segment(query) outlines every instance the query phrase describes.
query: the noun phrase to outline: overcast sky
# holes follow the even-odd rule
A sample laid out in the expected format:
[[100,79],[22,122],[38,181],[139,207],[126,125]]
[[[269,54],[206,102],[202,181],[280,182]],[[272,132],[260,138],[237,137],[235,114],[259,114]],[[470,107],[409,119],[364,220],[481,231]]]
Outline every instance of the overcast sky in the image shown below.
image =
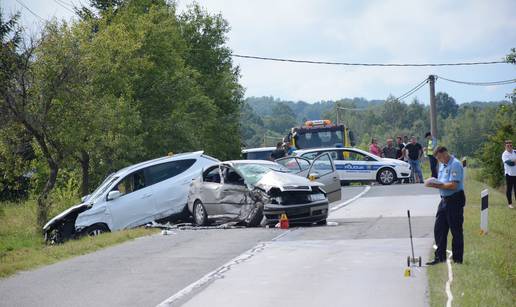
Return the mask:
[[[374,1],[332,0],[262,0],[258,1],[242,0],[205,0],[197,1],[211,13],[221,13],[230,24],[231,30],[228,36],[228,45],[235,53],[262,56],[326,61],[403,63],[408,62],[452,62],[501,60],[516,44],[516,0],[473,0],[453,1],[445,0],[423,1],[382,0]],[[407,91],[431,74],[440,75],[447,78],[466,81],[496,81],[516,78],[516,65],[503,64],[467,67],[435,68],[406,68],[350,67],[268,62],[243,59],[235,59],[235,63],[240,66],[242,75],[241,82],[246,89],[246,96],[274,96],[282,99],[307,101],[334,100],[346,97],[363,97],[369,99],[385,99],[390,93],[397,97]],[[450,84],[438,79],[435,90],[447,92],[459,102],[478,100],[502,100],[516,85],[481,87]],[[79,4],[79,0],[19,0],[44,19],[55,17],[69,19],[73,16],[66,5]],[[2,9],[8,14],[16,10],[22,11],[22,24],[34,31],[38,26],[38,19],[24,8],[15,0],[1,0]],[[423,103],[428,103],[428,87],[424,87],[415,94]],[[184,9],[191,1],[179,0],[179,8]]]

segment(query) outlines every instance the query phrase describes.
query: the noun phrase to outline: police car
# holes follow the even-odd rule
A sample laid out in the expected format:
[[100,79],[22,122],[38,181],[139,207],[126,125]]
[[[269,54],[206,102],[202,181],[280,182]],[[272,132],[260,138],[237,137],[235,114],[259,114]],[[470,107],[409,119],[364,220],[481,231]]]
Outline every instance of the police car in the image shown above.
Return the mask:
[[309,160],[311,160],[323,153],[329,153],[335,162],[336,168],[340,178],[341,183],[358,182],[365,182],[376,181],[383,185],[389,185],[400,179],[409,178],[411,173],[410,165],[403,161],[395,159],[383,158],[356,148],[318,148],[316,149],[298,150],[294,152],[294,156]]

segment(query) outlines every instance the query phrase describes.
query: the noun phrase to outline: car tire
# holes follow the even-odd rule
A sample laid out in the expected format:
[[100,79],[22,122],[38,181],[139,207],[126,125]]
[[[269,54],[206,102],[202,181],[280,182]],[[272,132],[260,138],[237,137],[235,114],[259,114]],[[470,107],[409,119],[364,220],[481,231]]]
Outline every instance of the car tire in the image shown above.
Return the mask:
[[84,234],[88,236],[93,237],[100,235],[100,234],[110,232],[110,229],[104,224],[95,224],[86,228],[86,229],[84,232]]
[[260,204],[256,204],[256,208],[254,208],[252,213],[250,215],[246,220],[245,223],[247,227],[256,227],[260,225],[262,221],[263,217],[263,204],[259,203]]
[[197,200],[194,204],[193,211],[193,215],[194,223],[198,226],[206,226],[208,223],[207,213],[205,208],[203,204],[200,200]]
[[380,170],[377,175],[377,180],[380,184],[385,185],[390,185],[396,181],[397,180],[396,173],[390,168],[384,168]]

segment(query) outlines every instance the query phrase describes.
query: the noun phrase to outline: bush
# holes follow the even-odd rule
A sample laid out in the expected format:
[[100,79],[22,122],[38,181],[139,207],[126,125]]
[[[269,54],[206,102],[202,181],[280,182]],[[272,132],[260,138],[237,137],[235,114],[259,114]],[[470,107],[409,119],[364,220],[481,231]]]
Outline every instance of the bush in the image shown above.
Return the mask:
[[508,139],[515,139],[513,125],[509,124],[500,127],[495,134],[489,137],[487,142],[482,145],[481,152],[482,176],[490,186],[498,187],[503,183],[504,177],[504,168],[501,156],[504,151],[504,141]]

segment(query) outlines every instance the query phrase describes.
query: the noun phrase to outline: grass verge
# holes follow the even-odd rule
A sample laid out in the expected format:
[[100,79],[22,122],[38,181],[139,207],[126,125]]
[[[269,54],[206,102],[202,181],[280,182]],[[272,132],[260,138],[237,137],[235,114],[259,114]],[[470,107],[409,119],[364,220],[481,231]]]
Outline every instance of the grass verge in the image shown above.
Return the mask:
[[33,268],[39,266],[54,263],[64,259],[79,255],[85,254],[116,244],[142,236],[149,235],[157,232],[157,230],[140,228],[127,230],[104,234],[96,238],[86,237],[79,240],[75,240],[69,241],[64,244],[53,246],[49,246],[45,244],[42,236],[35,224],[36,218],[36,210],[34,201],[30,200],[22,203],[0,203],[0,277],[6,277],[19,271]]
[[[464,212],[464,238],[465,242],[464,265],[453,265],[454,278],[451,287],[454,298],[452,306],[516,306],[516,276],[515,257],[516,231],[515,224],[516,210],[507,208],[505,196],[501,191],[489,187],[476,179],[478,175],[478,170],[468,169],[465,187],[467,202]],[[446,265],[439,265],[428,268],[430,302],[431,306],[446,306],[445,282],[448,278]],[[480,236],[480,191],[489,188],[489,235]],[[448,242],[452,242],[450,237]]]

